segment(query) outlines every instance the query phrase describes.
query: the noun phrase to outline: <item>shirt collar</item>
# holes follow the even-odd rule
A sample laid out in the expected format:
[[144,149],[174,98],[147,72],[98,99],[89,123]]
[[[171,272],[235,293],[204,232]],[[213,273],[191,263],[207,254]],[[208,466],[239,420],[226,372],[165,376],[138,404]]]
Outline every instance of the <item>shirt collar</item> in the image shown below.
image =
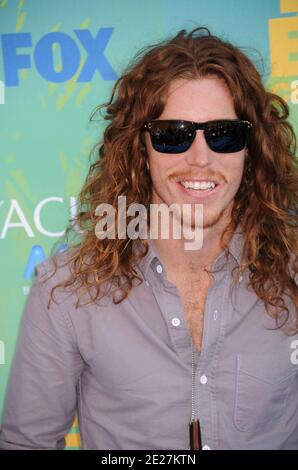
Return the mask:
[[231,254],[234,258],[236,262],[240,265],[241,260],[242,256],[244,241],[244,237],[243,230],[238,226],[231,239],[229,243],[229,250]]

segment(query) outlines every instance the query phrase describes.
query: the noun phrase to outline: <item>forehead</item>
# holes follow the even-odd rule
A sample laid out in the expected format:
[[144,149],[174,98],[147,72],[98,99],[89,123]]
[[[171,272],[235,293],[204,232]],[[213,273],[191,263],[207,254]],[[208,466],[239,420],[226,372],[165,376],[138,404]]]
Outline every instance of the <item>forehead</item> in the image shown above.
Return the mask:
[[207,77],[195,79],[177,79],[172,81],[168,87],[165,107],[161,116],[164,118],[178,118],[177,112],[181,119],[198,120],[206,120],[220,118],[233,118],[237,117],[235,113],[233,98],[225,82],[217,77]]
[[202,93],[207,90],[211,91],[210,92],[219,94],[221,93],[228,94],[231,98],[231,94],[225,81],[217,76],[213,75],[203,77],[199,78],[186,79],[188,78],[180,78],[172,80],[169,85],[167,92],[167,97],[169,98],[174,95],[175,96],[182,94],[191,93],[193,94],[198,93]]

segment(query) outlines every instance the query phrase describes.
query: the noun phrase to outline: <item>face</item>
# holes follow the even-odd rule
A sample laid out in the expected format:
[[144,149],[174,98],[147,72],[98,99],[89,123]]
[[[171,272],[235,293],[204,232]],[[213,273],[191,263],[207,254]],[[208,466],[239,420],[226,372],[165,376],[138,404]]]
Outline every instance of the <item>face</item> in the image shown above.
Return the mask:
[[[245,149],[235,153],[216,153],[208,147],[202,130],[198,130],[194,141],[191,146],[186,152],[179,154],[165,154],[155,151],[152,147],[149,133],[145,131],[145,140],[149,161],[149,165],[152,182],[152,203],[169,205],[174,204],[203,204],[203,228],[226,225],[230,219],[230,213],[235,195],[240,185],[244,166],[245,154]],[[175,80],[170,84],[167,102],[165,107],[158,119],[175,119],[199,122],[221,119],[237,119],[231,95],[224,82],[215,77],[193,80]],[[195,181],[216,181],[216,188],[209,190],[191,187]]]

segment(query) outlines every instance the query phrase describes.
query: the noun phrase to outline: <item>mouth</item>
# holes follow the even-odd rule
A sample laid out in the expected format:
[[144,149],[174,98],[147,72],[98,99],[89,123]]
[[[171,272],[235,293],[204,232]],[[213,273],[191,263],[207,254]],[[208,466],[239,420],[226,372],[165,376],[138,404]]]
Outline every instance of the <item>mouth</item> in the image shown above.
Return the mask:
[[218,181],[209,179],[204,180],[202,179],[198,179],[194,180],[180,180],[175,182],[181,190],[186,194],[193,196],[199,199],[212,196],[216,194],[221,186],[221,185]]

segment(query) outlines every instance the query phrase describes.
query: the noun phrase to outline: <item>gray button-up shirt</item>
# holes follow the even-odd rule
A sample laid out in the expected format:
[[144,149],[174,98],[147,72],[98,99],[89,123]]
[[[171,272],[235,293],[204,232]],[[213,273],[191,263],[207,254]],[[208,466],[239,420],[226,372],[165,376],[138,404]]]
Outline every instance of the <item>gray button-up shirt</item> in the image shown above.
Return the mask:
[[[67,276],[67,267],[60,268],[56,274],[44,283],[39,282],[51,269],[51,259],[47,260],[38,266],[36,279],[28,296],[21,325],[20,335],[10,377],[0,434],[0,449],[62,449],[65,444],[64,437],[69,430],[77,411],[83,449],[160,449],[177,450],[189,448],[189,433],[188,428],[192,410],[192,343],[185,319],[182,304],[176,287],[167,280],[165,268],[151,242],[149,251],[138,267],[144,282],[134,287],[127,299],[116,306],[108,296],[96,304],[75,308],[76,295],[56,290],[55,295],[59,304],[51,303],[51,309],[46,308],[49,292],[53,285]],[[202,349],[197,362],[195,380],[196,387],[195,402],[201,424],[203,447],[209,449],[298,449],[298,383],[297,336],[288,336],[281,330],[274,330],[276,322],[266,314],[263,303],[247,285],[248,273],[244,273],[241,282],[231,291],[232,269],[240,262],[243,240],[241,233],[235,233],[229,245],[231,254],[224,268],[214,274],[214,282],[208,293],[205,306]],[[223,253],[218,256],[213,265],[215,272],[223,263]]]

